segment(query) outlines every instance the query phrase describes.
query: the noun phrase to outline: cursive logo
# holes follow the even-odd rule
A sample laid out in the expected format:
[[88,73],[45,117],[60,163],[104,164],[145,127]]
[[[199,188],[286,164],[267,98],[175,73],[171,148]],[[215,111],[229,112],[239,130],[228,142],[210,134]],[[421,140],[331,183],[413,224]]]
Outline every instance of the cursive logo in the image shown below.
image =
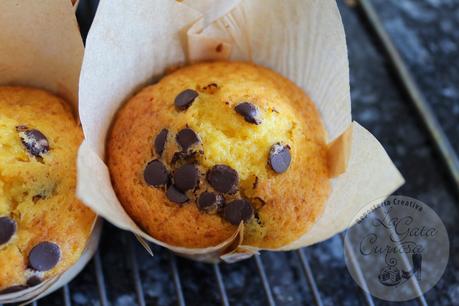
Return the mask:
[[[444,225],[434,211],[423,203],[411,198],[400,196],[394,196],[382,201],[369,204],[370,209],[359,214],[355,221],[355,225],[348,230],[345,241],[346,264],[354,278],[355,267],[348,262],[349,252],[353,252],[353,256],[362,267],[363,273],[366,278],[370,292],[380,298],[397,301],[406,300],[406,296],[413,297],[419,295],[419,291],[412,288],[429,288],[438,281],[438,274],[430,274],[432,267],[440,271],[441,276],[447,263],[449,248],[449,243]],[[429,275],[423,278],[422,272],[424,265],[429,269]],[[432,252],[439,253],[440,250],[441,256],[433,256]],[[389,290],[399,290],[395,294]]]

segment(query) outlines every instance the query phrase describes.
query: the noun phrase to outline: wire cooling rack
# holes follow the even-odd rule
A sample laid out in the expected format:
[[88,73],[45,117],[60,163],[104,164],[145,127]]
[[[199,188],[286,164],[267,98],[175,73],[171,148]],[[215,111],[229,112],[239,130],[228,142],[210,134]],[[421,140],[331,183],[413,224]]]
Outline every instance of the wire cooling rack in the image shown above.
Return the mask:
[[[271,305],[313,305],[358,304],[371,305],[391,304],[374,298],[364,290],[357,287],[342,269],[333,277],[333,266],[323,266],[317,260],[314,249],[305,248],[283,254],[266,252],[245,262],[232,265],[207,265],[195,263],[179,258],[165,250],[154,245],[155,259],[147,257],[130,234],[106,224],[101,247],[90,264],[77,279],[45,299],[32,303],[32,305],[141,305]],[[423,123],[421,130],[431,139],[428,145],[436,148],[435,159],[443,170],[442,180],[448,184],[449,192],[453,194],[459,189],[459,164],[457,156],[434,111],[417,85],[407,64],[384,27],[373,2],[382,4],[380,0],[367,0],[353,1],[338,1],[340,9],[344,12],[343,20],[351,19],[349,27],[364,26],[366,32],[381,53],[381,60],[389,64],[390,73],[406,101],[411,103],[410,109],[417,112],[417,123]],[[441,288],[432,293],[431,304],[445,305],[459,303],[459,286],[457,276],[448,278],[456,283],[440,282]],[[98,0],[81,0],[77,14],[83,36],[87,33],[98,4]],[[289,273],[293,275],[288,284],[280,288],[294,287],[289,294],[280,293],[278,281]],[[333,245],[342,243],[344,235],[340,234],[332,239],[332,247],[323,252],[319,249],[322,257],[328,251],[333,253]],[[426,297],[422,295],[415,300],[404,303],[408,305],[428,305]],[[359,271],[359,263],[351,258],[351,262]],[[242,288],[234,290],[237,283],[243,283]],[[453,275],[457,274],[457,266],[453,266]],[[348,33],[348,41],[355,38]],[[444,291],[454,295],[443,296]],[[350,10],[346,5],[355,6]],[[457,233],[457,226],[452,230]],[[346,298],[347,293],[353,297]],[[408,2],[416,0],[400,0]]]

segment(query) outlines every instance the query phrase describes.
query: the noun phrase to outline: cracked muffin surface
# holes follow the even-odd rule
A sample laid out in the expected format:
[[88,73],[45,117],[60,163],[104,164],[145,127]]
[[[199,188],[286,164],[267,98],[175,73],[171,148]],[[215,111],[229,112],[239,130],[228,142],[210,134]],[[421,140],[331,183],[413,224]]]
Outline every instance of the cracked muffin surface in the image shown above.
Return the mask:
[[314,222],[322,211],[330,190],[327,163],[327,147],[325,141],[325,131],[316,107],[302,90],[290,81],[269,69],[243,62],[210,62],[186,66],[167,75],[156,84],[146,87],[134,96],[118,111],[107,140],[107,160],[116,193],[125,209],[137,224],[153,237],[172,245],[192,248],[214,246],[230,237],[240,222],[244,222],[244,244],[266,248],[280,247],[300,237]]
[[73,115],[69,106],[61,99],[43,90],[23,87],[5,87],[0,87],[0,292],[4,293],[16,291],[40,283],[45,279],[53,277],[61,273],[77,262],[85,247],[95,219],[95,214],[81,203],[75,196],[76,180],[76,154],[83,137],[82,132]]

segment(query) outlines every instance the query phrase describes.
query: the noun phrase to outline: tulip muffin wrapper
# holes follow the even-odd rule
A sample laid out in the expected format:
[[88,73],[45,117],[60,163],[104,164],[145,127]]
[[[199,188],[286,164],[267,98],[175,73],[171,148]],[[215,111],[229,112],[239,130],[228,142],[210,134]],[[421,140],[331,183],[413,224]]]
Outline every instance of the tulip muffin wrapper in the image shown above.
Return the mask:
[[359,211],[374,199],[387,196],[404,183],[403,178],[375,137],[351,118],[348,57],[344,29],[335,0],[298,0],[292,1],[262,0],[224,0],[218,2],[205,0],[163,1],[140,0],[129,4],[120,0],[101,0],[88,38],[80,81],[80,117],[86,138],[80,148],[78,158],[78,181],[77,194],[83,202],[116,226],[135,233],[146,249],[151,252],[145,240],[161,245],[179,254],[196,260],[212,262],[221,261],[234,262],[254,255],[261,249],[243,245],[243,223],[239,226],[234,235],[215,247],[197,249],[178,247],[157,240],[140,229],[128,215],[117,198],[111,183],[109,170],[104,162],[106,137],[115,114],[121,105],[140,88],[157,80],[170,69],[198,61],[213,60],[236,60],[249,61],[272,69],[294,82],[308,94],[319,110],[328,135],[332,190],[322,214],[303,236],[289,244],[275,250],[290,250],[320,242],[346,229]]
[[[29,86],[44,89],[62,97],[71,104],[72,108],[75,112],[78,108],[78,82],[84,49],[83,44],[76,20],[74,8],[69,0],[44,1],[26,0],[0,1],[0,40],[2,44],[0,51],[0,85],[9,85]],[[95,221],[85,249],[77,262],[63,273],[51,279],[47,279],[40,284],[14,293],[0,294],[0,303],[26,303],[44,296],[56,290],[66,284],[81,271],[97,249],[102,225],[101,219],[97,218]]]

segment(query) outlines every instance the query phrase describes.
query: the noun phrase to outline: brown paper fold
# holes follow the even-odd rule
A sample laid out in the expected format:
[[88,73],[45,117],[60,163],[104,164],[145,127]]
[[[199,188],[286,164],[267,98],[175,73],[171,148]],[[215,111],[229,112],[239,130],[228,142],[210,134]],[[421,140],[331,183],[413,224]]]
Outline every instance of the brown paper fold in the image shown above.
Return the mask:
[[[199,249],[178,248],[156,240],[140,230],[127,214],[116,197],[104,159],[106,135],[114,114],[125,100],[143,86],[161,77],[169,68],[197,61],[211,59],[245,60],[268,67],[292,80],[306,92],[316,104],[328,133],[327,141],[337,139],[330,146],[331,171],[336,177],[332,179],[332,192],[325,206],[324,213],[304,236],[278,250],[297,248],[321,241],[346,228],[348,219],[366,203],[379,196],[388,195],[403,183],[403,179],[377,140],[366,130],[351,119],[348,60],[344,30],[335,0],[296,0],[288,1],[266,0],[186,0],[182,2],[137,0],[135,7],[120,0],[101,0],[88,40],[80,82],[80,115],[86,138],[79,151],[79,176],[77,193],[86,204],[116,225],[182,255],[198,260],[233,262],[257,253],[260,249],[243,245],[242,229],[229,240],[213,248]],[[343,173],[348,159],[348,167]]]
[[[72,3],[68,0],[39,1],[33,0],[10,0],[0,2],[0,85],[18,85],[35,87],[45,89],[62,97],[72,105],[73,109],[77,111],[78,89],[78,83],[84,48],[78,28]],[[30,301],[46,295],[67,283],[81,270],[97,249],[101,226],[100,222],[95,224],[86,248],[78,262],[62,274],[55,278],[46,280],[38,286],[10,294],[0,294],[0,304],[7,303]]]
[[340,175],[346,171],[348,164],[349,158],[351,153],[352,135],[352,125],[328,145],[328,164],[329,174],[332,178]]

